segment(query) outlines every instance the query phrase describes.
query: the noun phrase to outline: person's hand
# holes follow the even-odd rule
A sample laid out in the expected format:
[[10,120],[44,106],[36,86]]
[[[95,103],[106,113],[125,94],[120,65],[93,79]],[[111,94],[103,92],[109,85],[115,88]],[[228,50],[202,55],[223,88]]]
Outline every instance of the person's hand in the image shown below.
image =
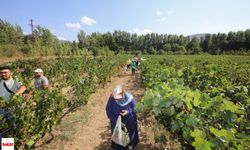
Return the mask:
[[17,93],[14,94],[14,96],[17,96],[21,94],[17,92]]
[[126,116],[128,113],[128,111],[126,110],[122,110],[120,114],[123,116]]

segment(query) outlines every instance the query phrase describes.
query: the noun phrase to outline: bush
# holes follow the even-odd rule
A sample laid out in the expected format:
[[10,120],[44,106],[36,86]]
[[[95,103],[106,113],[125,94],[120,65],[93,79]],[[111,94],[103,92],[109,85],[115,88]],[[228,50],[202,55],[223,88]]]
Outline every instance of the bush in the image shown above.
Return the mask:
[[158,52],[158,54],[163,55],[168,53],[166,52],[162,49],[161,48]]
[[32,50],[31,46],[27,45],[26,45],[21,48],[21,52],[23,52],[25,54],[30,54]]
[[92,51],[93,55],[96,56],[107,56],[114,55],[114,52],[112,51],[107,47],[94,47]]
[[14,45],[8,45],[10,44],[6,45],[1,45],[0,47],[0,51],[3,56],[7,57],[11,57],[17,53],[18,49],[19,48]]

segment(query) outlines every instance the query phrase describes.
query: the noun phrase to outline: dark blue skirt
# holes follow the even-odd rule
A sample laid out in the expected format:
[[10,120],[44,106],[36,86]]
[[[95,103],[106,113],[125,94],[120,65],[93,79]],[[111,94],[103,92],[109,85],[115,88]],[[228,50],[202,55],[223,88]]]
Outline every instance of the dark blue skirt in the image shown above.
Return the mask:
[[[122,121],[126,126],[127,129],[129,133],[130,143],[129,145],[133,148],[138,144],[139,140],[138,131],[137,118],[135,113],[132,114],[124,117],[122,117]],[[111,142],[111,148],[115,150],[125,150],[128,148],[117,144],[112,141]],[[112,134],[115,126],[115,125],[116,124],[111,124],[111,128],[112,132]]]

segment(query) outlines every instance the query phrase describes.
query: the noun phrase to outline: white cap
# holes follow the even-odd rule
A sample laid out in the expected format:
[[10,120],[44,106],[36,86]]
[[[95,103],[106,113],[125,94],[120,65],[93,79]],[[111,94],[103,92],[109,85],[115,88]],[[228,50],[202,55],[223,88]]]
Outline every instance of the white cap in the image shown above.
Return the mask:
[[116,99],[121,99],[123,96],[123,90],[121,86],[116,86],[118,87],[114,88],[112,94],[113,94],[113,98]]
[[43,70],[39,68],[38,68],[33,72],[42,72],[43,74]]

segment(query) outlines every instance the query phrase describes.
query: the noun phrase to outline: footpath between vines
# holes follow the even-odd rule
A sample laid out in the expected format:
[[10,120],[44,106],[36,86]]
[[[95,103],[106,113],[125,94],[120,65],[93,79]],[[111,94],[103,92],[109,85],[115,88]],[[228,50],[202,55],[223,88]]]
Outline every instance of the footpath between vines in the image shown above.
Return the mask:
[[[89,102],[87,105],[80,107],[73,112],[69,114],[62,119],[59,124],[55,126],[51,133],[48,134],[41,140],[35,145],[35,149],[69,149],[100,150],[106,150],[110,149],[110,139],[111,133],[108,119],[106,115],[105,108],[107,100],[113,88],[118,85],[124,85],[127,91],[131,93],[135,96],[136,100],[139,101],[143,95],[144,89],[140,83],[140,74],[136,74],[135,76],[128,75],[124,75],[117,77],[113,77],[111,82],[107,83],[104,88],[98,88],[95,93],[90,96]],[[152,130],[152,126],[151,117],[147,115],[138,113],[138,122],[139,126],[140,142],[135,149],[140,150],[158,150],[163,148],[159,144],[155,144],[154,139],[154,134]]]

